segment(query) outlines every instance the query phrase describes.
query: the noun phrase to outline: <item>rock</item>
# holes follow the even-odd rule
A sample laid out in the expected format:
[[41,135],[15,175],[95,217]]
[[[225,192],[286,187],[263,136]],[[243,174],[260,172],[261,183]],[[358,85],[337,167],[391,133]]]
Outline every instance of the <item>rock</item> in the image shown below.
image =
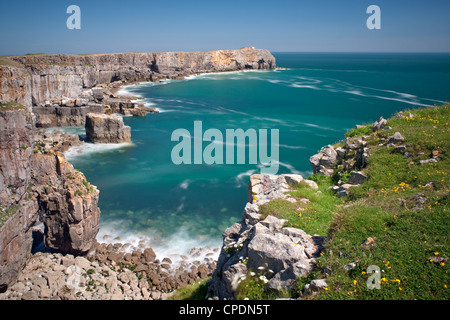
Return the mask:
[[348,264],[343,267],[345,271],[349,271],[355,268],[357,265],[356,263],[350,263]]
[[92,88],[93,97],[97,102],[102,101],[104,97],[103,90],[102,88]]
[[153,250],[152,248],[146,248],[144,251],[143,256],[144,262],[150,262],[155,260],[156,259],[156,255]]
[[312,280],[310,284],[305,285],[304,293],[307,294],[312,294],[320,291],[323,290],[328,287],[328,286],[325,279],[314,279],[316,280]]
[[86,271],[91,268],[91,264],[86,258],[79,256],[80,257],[76,257],[74,261],[76,266]]
[[343,184],[336,190],[338,198],[339,197],[344,197],[349,195],[350,194],[348,189],[354,186],[355,185],[347,184]]
[[67,55],[61,54],[55,55],[23,56],[7,57],[12,61],[11,65],[3,65],[0,84],[0,96],[2,100],[17,101],[28,107],[49,102],[55,103],[65,97],[92,96],[97,102],[105,100],[104,94],[116,94],[105,88],[107,84],[111,89],[115,89],[126,82],[138,82],[179,77],[200,72],[253,69],[272,69],[276,67],[276,60],[267,50],[251,48],[244,48],[235,50],[221,50],[196,52],[126,53],[86,55]]
[[406,150],[406,146],[404,145],[398,145],[400,146],[395,146],[393,152],[396,153],[401,153],[405,151]]
[[361,247],[368,249],[375,246],[375,239],[371,237],[368,237],[361,245]]
[[387,120],[382,117],[381,117],[373,124],[372,129],[373,132],[378,131],[384,127],[387,123]]
[[355,185],[359,185],[365,182],[368,178],[368,177],[361,172],[359,171],[353,171],[350,177],[347,182],[348,184]]
[[346,148],[350,150],[357,150],[367,145],[367,142],[363,140],[360,138],[347,138],[346,141]]
[[279,232],[284,225],[287,221],[288,220],[283,219],[279,219],[273,216],[268,215],[264,220],[263,220],[259,222],[259,224],[265,227],[271,232]]
[[303,181],[303,177],[301,175],[297,174],[283,174],[285,175],[281,175],[284,177],[287,184],[293,186],[291,185],[296,185]]
[[344,159],[347,152],[345,148],[339,147],[337,149],[336,147],[337,157],[339,160]]
[[333,172],[332,168],[338,161],[337,157],[337,153],[333,146],[329,145],[324,148],[317,154],[310,157],[310,163],[314,173],[318,173],[323,174],[330,177]]
[[250,177],[248,191],[248,196],[249,202],[254,204],[261,205],[275,199],[281,198],[282,200],[288,196],[284,193],[289,191],[289,186],[286,182],[285,178],[282,176],[262,174],[255,174]]
[[423,165],[425,165],[431,163],[437,163],[438,161],[438,159],[436,158],[432,158],[430,159],[424,160],[420,160],[420,164]]
[[87,98],[82,97],[78,97],[75,101],[75,105],[76,107],[80,107],[88,105],[89,101],[89,99]]
[[395,144],[401,142],[402,142],[406,139],[398,132],[395,132],[394,135],[388,137],[388,144],[390,143]]
[[312,180],[304,179],[306,180],[303,180],[309,187],[313,189],[318,190],[319,188],[316,182]]
[[88,113],[86,116],[86,135],[89,140],[94,143],[122,143],[131,141],[131,128],[128,126],[124,126],[123,119],[119,116],[100,114]]

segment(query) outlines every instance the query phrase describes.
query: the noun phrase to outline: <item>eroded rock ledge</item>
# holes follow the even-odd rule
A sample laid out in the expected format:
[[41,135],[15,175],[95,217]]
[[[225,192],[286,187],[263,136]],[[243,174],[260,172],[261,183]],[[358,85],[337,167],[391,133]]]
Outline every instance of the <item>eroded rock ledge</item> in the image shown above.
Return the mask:
[[131,141],[131,128],[124,125],[122,117],[118,116],[92,113],[88,113],[86,116],[86,135],[87,139],[94,143],[123,143]]
[[267,281],[266,286],[277,291],[292,286],[299,276],[307,275],[312,269],[315,259],[320,253],[325,238],[321,236],[312,236],[297,228],[283,227],[287,221],[271,216],[266,216],[263,220],[259,211],[259,206],[274,199],[283,198],[289,201],[296,201],[285,194],[291,186],[304,181],[312,188],[317,187],[313,181],[305,180],[301,175],[287,174],[285,175],[254,175],[250,177],[249,190],[249,200],[242,214],[242,220],[225,230],[223,244],[216,268],[213,275],[209,289],[209,296],[215,299],[232,299],[236,297],[237,289],[240,282],[251,273],[264,276]]

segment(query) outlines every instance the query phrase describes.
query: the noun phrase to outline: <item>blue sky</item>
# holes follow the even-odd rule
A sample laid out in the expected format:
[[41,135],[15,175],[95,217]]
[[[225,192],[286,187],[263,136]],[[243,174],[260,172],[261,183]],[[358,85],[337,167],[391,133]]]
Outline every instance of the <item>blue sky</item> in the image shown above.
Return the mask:
[[[1,42],[0,55],[11,55],[42,52],[75,54],[82,53],[184,51],[240,48],[244,46],[253,46],[273,51],[330,52],[450,52],[450,0],[315,0],[241,1],[167,0],[162,1],[146,0],[110,1],[90,0],[65,0],[31,1],[3,1],[0,12],[1,30]],[[66,10],[71,3],[81,7],[81,30],[69,30],[66,26],[67,15]],[[370,30],[366,27],[367,7],[374,4],[381,8],[381,30]]]

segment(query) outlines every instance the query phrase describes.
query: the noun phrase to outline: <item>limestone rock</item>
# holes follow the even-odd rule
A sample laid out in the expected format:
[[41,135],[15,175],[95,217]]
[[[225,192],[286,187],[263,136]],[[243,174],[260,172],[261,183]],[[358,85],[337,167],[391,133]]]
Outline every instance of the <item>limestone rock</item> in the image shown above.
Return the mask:
[[373,124],[372,129],[373,132],[378,131],[384,127],[387,123],[387,120],[382,117],[381,117]]
[[359,185],[365,182],[368,178],[366,175],[359,171],[353,171],[350,177],[347,182],[348,184],[355,185]]
[[388,144],[395,144],[401,142],[402,142],[406,139],[398,132],[395,132],[393,135],[388,137]]
[[332,168],[338,161],[338,155],[336,151],[333,146],[329,145],[324,148],[317,154],[310,157],[310,163],[314,174],[317,173],[323,174],[327,176],[331,176],[333,172]]
[[121,117],[119,116],[100,114],[90,113],[86,115],[86,135],[89,140],[94,143],[122,143],[131,141],[131,129],[129,126],[125,126]]

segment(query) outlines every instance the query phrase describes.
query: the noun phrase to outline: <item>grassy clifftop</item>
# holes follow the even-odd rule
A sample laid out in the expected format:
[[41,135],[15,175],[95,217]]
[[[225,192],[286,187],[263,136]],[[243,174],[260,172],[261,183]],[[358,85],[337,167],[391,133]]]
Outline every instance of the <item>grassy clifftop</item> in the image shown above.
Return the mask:
[[[450,299],[450,278],[448,258],[450,254],[450,214],[449,210],[450,168],[450,105],[431,108],[417,109],[405,111],[402,116],[395,116],[388,120],[385,128],[372,133],[372,125],[361,126],[347,133],[347,137],[357,138],[363,135],[370,155],[362,172],[369,178],[360,185],[349,188],[347,197],[338,198],[330,188],[336,183],[336,175],[328,177],[318,174],[309,177],[318,183],[320,193],[299,185],[290,194],[299,199],[307,198],[311,202],[299,204],[277,199],[261,207],[261,212],[288,219],[289,226],[301,228],[309,233],[327,236],[329,240],[316,264],[315,269],[307,278],[300,278],[295,288],[284,296],[309,299]],[[326,279],[328,287],[314,295],[303,295],[303,287],[313,279]],[[255,294],[255,286],[244,289],[239,296],[253,298],[273,298],[269,292]],[[396,132],[400,132],[404,139],[400,146],[386,145],[385,141]],[[341,170],[341,163],[337,163],[334,168],[342,181],[350,176],[350,171]],[[379,278],[379,288],[369,289],[367,283],[375,284]],[[341,141],[333,147],[343,146]],[[380,271],[375,275],[374,270]]]

